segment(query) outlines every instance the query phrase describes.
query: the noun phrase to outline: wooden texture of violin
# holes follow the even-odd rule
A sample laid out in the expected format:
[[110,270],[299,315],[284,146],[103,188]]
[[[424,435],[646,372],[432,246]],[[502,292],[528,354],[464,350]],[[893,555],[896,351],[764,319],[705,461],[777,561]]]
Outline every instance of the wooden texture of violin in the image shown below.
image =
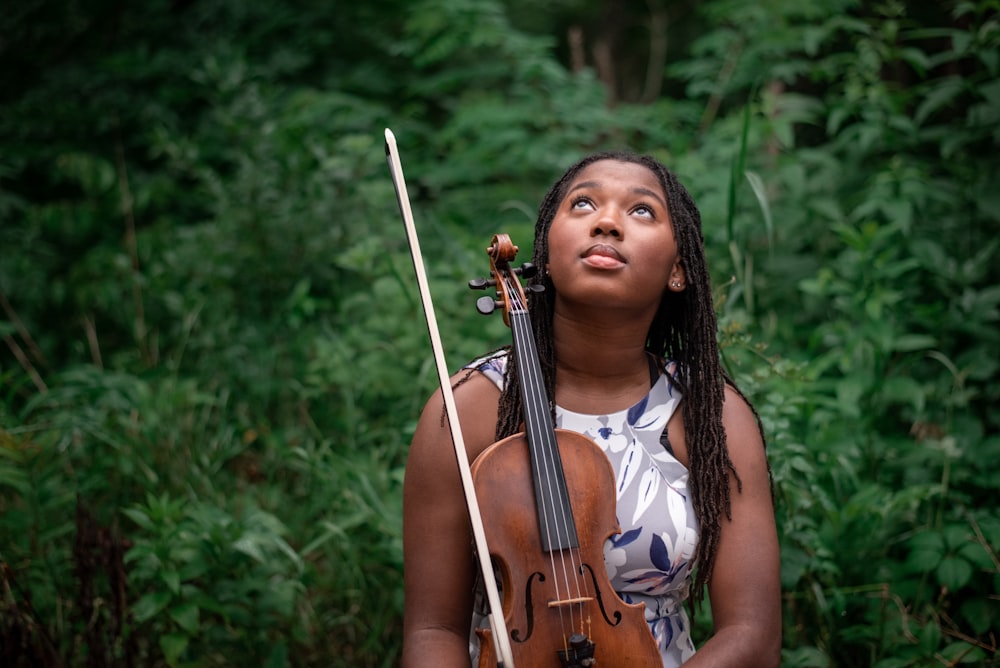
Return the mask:
[[[577,566],[585,582],[589,600],[568,606],[562,613],[548,604],[560,600],[554,585],[563,574],[550,572],[551,561],[540,545],[532,501],[534,497],[528,447],[524,434],[517,434],[493,444],[472,463],[472,475],[481,503],[481,510],[492,557],[499,574],[504,618],[511,637],[511,647],[517,668],[559,668],[563,665],[556,652],[564,647],[567,619],[571,631],[585,633],[595,645],[595,665],[604,668],[637,668],[662,666],[661,656],[644,617],[644,604],[626,604],[614,591],[605,569],[603,549],[605,539],[620,532],[615,515],[614,476],[606,456],[590,439],[571,431],[556,430],[580,544]],[[479,631],[481,643],[480,668],[496,668],[489,630]],[[586,620],[585,628],[579,628],[579,619]]]
[[[495,235],[490,247],[492,284],[497,287],[497,300],[513,333],[513,355],[524,413],[525,430],[491,445],[471,465],[471,475],[480,506],[490,557],[500,580],[502,614],[508,633],[513,662],[519,668],[648,667],[663,666],[658,648],[644,617],[644,604],[628,605],[615,593],[604,564],[604,542],[620,530],[617,520],[614,473],[606,456],[592,440],[574,432],[555,429],[528,314],[525,294],[510,263],[518,250],[506,235]],[[498,663],[489,631],[481,631],[480,668],[494,668]],[[487,281],[473,281],[469,287],[481,288]]]

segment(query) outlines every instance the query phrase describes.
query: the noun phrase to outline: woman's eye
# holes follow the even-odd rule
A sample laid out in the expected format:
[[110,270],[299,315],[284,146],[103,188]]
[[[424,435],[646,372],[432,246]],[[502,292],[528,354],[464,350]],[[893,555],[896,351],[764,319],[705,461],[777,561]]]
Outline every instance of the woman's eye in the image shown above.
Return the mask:
[[634,213],[646,217],[654,217],[654,213],[652,209],[645,205],[639,205],[634,209]]
[[572,202],[572,209],[576,209],[593,208],[593,204],[588,198],[580,197]]

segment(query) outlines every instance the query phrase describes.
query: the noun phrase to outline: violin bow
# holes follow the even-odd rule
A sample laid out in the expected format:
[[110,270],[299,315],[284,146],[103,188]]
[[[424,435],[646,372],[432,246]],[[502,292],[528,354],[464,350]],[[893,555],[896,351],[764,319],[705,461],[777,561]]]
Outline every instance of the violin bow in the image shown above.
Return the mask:
[[401,214],[405,227],[428,331],[430,339],[462,484],[473,530],[476,548],[490,610],[489,619],[498,656],[498,668],[513,668],[512,652],[491,562],[479,505],[473,483],[467,453],[459,423],[458,415],[429,287],[420,249],[395,138],[391,130],[385,128],[385,150]]

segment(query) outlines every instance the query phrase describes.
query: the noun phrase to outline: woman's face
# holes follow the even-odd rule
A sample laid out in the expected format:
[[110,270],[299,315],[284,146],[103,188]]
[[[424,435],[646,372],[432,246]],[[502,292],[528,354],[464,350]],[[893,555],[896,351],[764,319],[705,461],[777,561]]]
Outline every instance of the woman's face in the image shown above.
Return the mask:
[[586,166],[569,184],[548,232],[549,246],[548,272],[556,290],[556,303],[598,306],[611,309],[628,308],[650,309],[650,318],[658,307],[665,289],[679,291],[684,288],[684,273],[680,263],[665,194],[656,175],[643,165],[615,160],[602,160]]

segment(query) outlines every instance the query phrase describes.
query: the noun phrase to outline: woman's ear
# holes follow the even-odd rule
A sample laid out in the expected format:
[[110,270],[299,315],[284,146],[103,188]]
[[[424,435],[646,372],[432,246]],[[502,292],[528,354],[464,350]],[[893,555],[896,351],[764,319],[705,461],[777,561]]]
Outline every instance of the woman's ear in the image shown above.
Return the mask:
[[686,287],[686,276],[682,265],[678,262],[676,262],[671,271],[668,281],[668,289],[674,292],[682,292]]

